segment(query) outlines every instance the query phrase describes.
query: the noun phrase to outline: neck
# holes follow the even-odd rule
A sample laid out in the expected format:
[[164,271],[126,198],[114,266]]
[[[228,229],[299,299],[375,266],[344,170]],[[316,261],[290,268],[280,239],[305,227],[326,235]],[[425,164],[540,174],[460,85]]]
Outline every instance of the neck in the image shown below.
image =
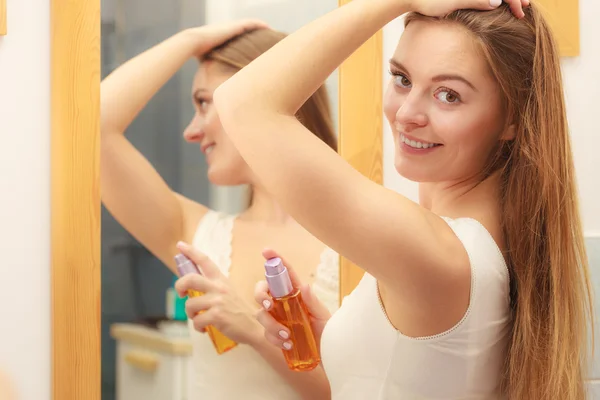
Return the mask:
[[478,209],[481,204],[489,204],[488,201],[498,202],[499,175],[496,173],[489,176],[486,180],[475,179],[453,182],[446,182],[424,183],[419,184],[419,203],[424,207],[439,215],[451,217],[467,216],[470,209]]
[[249,208],[243,213],[242,217],[249,220],[256,221],[261,221],[267,224],[284,224],[292,220],[292,217],[287,214],[275,199],[262,188],[260,186],[254,185],[252,191],[252,199]]

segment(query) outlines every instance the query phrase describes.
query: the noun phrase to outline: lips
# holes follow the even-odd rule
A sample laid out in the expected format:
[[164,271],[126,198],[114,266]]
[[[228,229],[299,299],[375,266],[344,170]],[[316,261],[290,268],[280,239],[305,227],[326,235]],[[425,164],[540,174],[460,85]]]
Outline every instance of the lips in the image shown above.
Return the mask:
[[206,144],[201,147],[201,151],[205,154],[209,154],[213,149],[215,145],[215,143],[209,143],[207,144]]
[[428,149],[434,147],[442,145],[438,143],[429,142],[421,140],[417,140],[414,138],[408,137],[401,133],[399,138],[401,142],[414,149]]

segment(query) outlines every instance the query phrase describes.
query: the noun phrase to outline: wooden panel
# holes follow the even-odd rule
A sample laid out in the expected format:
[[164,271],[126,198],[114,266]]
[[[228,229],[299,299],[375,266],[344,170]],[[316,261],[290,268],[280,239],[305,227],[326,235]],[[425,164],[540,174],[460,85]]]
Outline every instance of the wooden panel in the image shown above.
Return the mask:
[[[382,160],[383,156],[382,129],[383,116],[382,107],[383,87],[382,32],[380,31],[359,49],[341,65],[339,73],[339,152],[351,165],[366,176],[378,183],[383,183]],[[340,297],[342,298],[353,290],[363,276],[363,271],[342,256],[340,262]],[[352,0],[339,0],[339,7]]]
[[578,56],[580,52],[580,35],[579,12],[579,0],[537,0],[537,3],[544,12],[550,23],[553,30],[559,46],[561,56],[566,56],[571,57]]
[[51,242],[52,294],[52,387],[53,400],[100,400],[100,347],[100,220],[99,153],[100,23],[100,0],[51,0],[51,111],[52,127],[51,150]]
[[0,36],[3,36],[7,34],[7,11],[6,0],[0,0]]

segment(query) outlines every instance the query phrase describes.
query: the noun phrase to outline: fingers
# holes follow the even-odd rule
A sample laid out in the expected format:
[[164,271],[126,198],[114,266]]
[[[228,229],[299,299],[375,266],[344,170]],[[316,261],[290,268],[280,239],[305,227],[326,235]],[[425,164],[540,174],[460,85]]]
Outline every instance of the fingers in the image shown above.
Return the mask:
[[272,344],[278,347],[289,351],[293,346],[292,342],[289,340],[290,336],[289,329],[277,322],[267,310],[263,309],[258,312],[256,317],[258,322],[265,328],[265,338]]
[[185,306],[185,312],[189,319],[193,319],[198,314],[209,309],[214,306],[217,301],[216,294],[207,294],[201,296],[191,297],[186,301]]
[[195,330],[202,333],[206,332],[206,327],[210,325],[214,325],[216,320],[215,313],[211,310],[206,311],[206,312],[194,315],[191,319]]
[[250,30],[264,28],[269,28],[269,25],[265,22],[261,20],[257,19],[246,19],[240,21],[245,30]]
[[218,267],[214,264],[210,258],[198,250],[194,247],[184,242],[178,242],[177,245],[178,250],[196,264],[203,275],[211,279],[214,279],[221,276],[221,273]]
[[[492,8],[496,8],[500,6],[503,2],[509,5],[511,11],[514,16],[518,18],[523,18],[525,15],[523,8],[529,6],[531,0],[489,0],[489,4]],[[485,2],[488,0],[481,0]]]
[[[176,281],[175,285],[175,289],[180,297],[184,297],[189,294],[190,291],[192,291],[204,293],[221,292],[222,290],[218,283],[207,278],[201,275],[195,274],[190,274],[184,276]],[[190,297],[194,297],[194,294],[190,294]]]
[[299,288],[302,284],[301,280],[296,272],[286,260],[275,251],[269,248],[265,248],[262,253],[263,257],[267,260],[272,258],[279,257],[282,261],[284,265],[288,270],[292,283],[295,288]]
[[269,296],[269,291],[268,286],[266,281],[259,281],[255,286],[254,297],[255,301],[263,307],[264,309],[269,310],[272,305],[272,299],[270,295]]
[[528,4],[530,0],[504,0],[507,4],[509,4],[511,11],[515,17],[519,18],[523,18],[525,15],[524,10],[523,12],[524,2],[527,1]]

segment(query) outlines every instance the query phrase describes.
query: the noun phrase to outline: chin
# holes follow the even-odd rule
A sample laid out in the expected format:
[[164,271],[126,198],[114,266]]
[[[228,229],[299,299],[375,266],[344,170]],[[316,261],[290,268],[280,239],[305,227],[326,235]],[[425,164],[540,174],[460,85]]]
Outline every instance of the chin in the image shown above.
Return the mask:
[[207,174],[208,180],[211,184],[219,186],[234,186],[243,184],[247,183],[241,179],[241,174],[228,168],[219,168],[215,166],[209,166]]
[[398,173],[404,178],[413,182],[422,183],[431,182],[435,180],[430,173],[423,168],[418,166],[413,163],[409,163],[405,160],[399,159],[401,160],[396,159],[395,164],[395,168]]

